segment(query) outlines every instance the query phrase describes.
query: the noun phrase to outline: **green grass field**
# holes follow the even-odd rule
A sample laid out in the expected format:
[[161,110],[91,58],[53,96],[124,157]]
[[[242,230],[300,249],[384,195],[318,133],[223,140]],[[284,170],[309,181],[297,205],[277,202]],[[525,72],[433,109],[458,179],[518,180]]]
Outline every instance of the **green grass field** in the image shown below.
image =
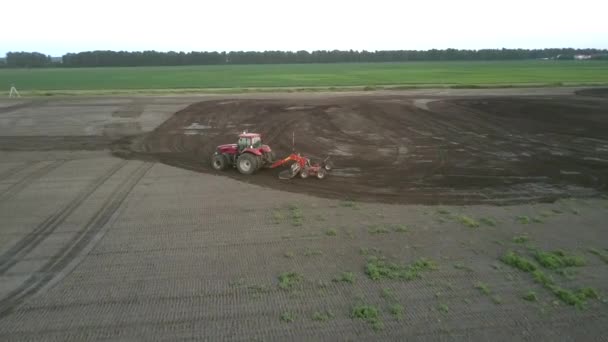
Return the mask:
[[93,68],[58,69],[0,69],[0,90],[8,90],[12,83],[22,92],[41,93],[57,91],[89,91],[170,89],[175,90],[212,89],[229,88],[229,90],[285,87],[289,88],[340,87],[388,87],[469,86],[498,87],[503,86],[550,85],[608,84],[608,61],[502,61],[498,62],[431,62],[375,63],[307,64],[208,66],[160,67]]

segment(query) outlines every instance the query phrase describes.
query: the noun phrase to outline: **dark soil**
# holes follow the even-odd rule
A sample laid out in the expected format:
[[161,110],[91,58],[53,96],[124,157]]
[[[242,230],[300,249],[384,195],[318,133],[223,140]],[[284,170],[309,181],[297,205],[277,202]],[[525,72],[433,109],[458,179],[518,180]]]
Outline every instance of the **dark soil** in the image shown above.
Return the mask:
[[115,138],[108,136],[0,136],[0,151],[43,151],[66,150],[106,150]]
[[590,89],[585,89],[577,91],[576,92],[577,95],[586,96],[600,97],[604,97],[604,98],[608,97],[608,88],[588,88]]
[[293,132],[296,151],[318,158],[330,155],[337,167],[326,180],[294,178],[288,181],[278,180],[279,170],[264,169],[252,176],[243,176],[233,169],[220,174],[244,181],[282,190],[335,198],[370,201],[435,204],[470,204],[477,203],[504,204],[539,201],[551,201],[561,197],[594,196],[605,191],[608,177],[608,103],[600,98],[576,96],[558,97],[505,97],[458,99],[438,99],[428,103],[405,97],[358,96],[314,99],[206,101],[194,104],[179,112],[149,134],[122,140],[114,145],[115,154],[129,158],[155,159],[167,164],[202,172],[215,173],[210,167],[210,157],[218,144],[236,142],[238,133],[244,130],[262,133],[264,141],[274,149],[279,157],[291,153]]

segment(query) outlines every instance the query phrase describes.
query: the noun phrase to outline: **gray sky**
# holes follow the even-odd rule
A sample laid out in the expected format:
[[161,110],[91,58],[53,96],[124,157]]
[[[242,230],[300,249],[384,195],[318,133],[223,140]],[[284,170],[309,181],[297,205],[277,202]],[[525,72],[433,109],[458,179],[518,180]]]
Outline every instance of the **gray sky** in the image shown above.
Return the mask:
[[37,51],[57,56],[67,52],[90,50],[226,51],[233,50],[297,50],[342,49],[368,50],[454,48],[469,49],[492,48],[544,48],[549,47],[608,48],[608,0],[513,0],[500,2],[471,0],[398,1],[378,0],[357,1],[319,0],[293,1],[264,0],[196,1],[179,0],[149,1],[108,0],[93,2],[78,0],[33,1],[1,0],[3,34],[0,38],[0,57],[8,51]]

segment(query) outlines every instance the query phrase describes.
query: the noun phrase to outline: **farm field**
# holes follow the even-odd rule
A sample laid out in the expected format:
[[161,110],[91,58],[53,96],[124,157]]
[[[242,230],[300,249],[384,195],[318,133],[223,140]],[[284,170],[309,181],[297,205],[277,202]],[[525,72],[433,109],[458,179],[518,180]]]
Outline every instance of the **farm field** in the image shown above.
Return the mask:
[[0,89],[8,89],[12,83],[24,94],[46,95],[70,91],[74,92],[81,91],[160,90],[187,91],[221,89],[229,91],[263,88],[306,88],[315,89],[347,87],[358,87],[370,89],[381,87],[457,87],[478,86],[487,87],[557,85],[608,84],[608,61],[501,61],[497,62],[432,62],[374,63],[306,64],[156,67],[45,69],[0,69]]
[[[608,91],[601,89],[558,88],[458,89],[332,93],[301,93],[158,96],[46,97],[0,100],[0,341],[160,340],[307,341],[317,340],[596,341],[608,334],[608,179]],[[336,166],[327,179],[277,179],[278,170],[263,169],[248,178],[231,169],[216,173],[209,166],[209,158],[217,144],[231,143],[242,130],[258,131],[280,157],[292,151],[291,136],[295,131],[296,151],[321,157],[330,154]]]

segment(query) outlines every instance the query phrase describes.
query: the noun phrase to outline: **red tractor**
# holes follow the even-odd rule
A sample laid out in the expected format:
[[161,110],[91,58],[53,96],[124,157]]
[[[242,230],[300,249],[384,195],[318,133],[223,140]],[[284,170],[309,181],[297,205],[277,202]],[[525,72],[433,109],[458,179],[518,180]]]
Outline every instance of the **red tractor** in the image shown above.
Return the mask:
[[249,133],[243,132],[239,137],[237,144],[227,144],[218,146],[216,152],[213,154],[211,162],[214,169],[219,171],[224,169],[229,166],[236,167],[240,173],[249,175],[263,167],[270,166],[274,161],[275,157],[274,153],[268,145],[263,145],[260,134],[256,133]]

